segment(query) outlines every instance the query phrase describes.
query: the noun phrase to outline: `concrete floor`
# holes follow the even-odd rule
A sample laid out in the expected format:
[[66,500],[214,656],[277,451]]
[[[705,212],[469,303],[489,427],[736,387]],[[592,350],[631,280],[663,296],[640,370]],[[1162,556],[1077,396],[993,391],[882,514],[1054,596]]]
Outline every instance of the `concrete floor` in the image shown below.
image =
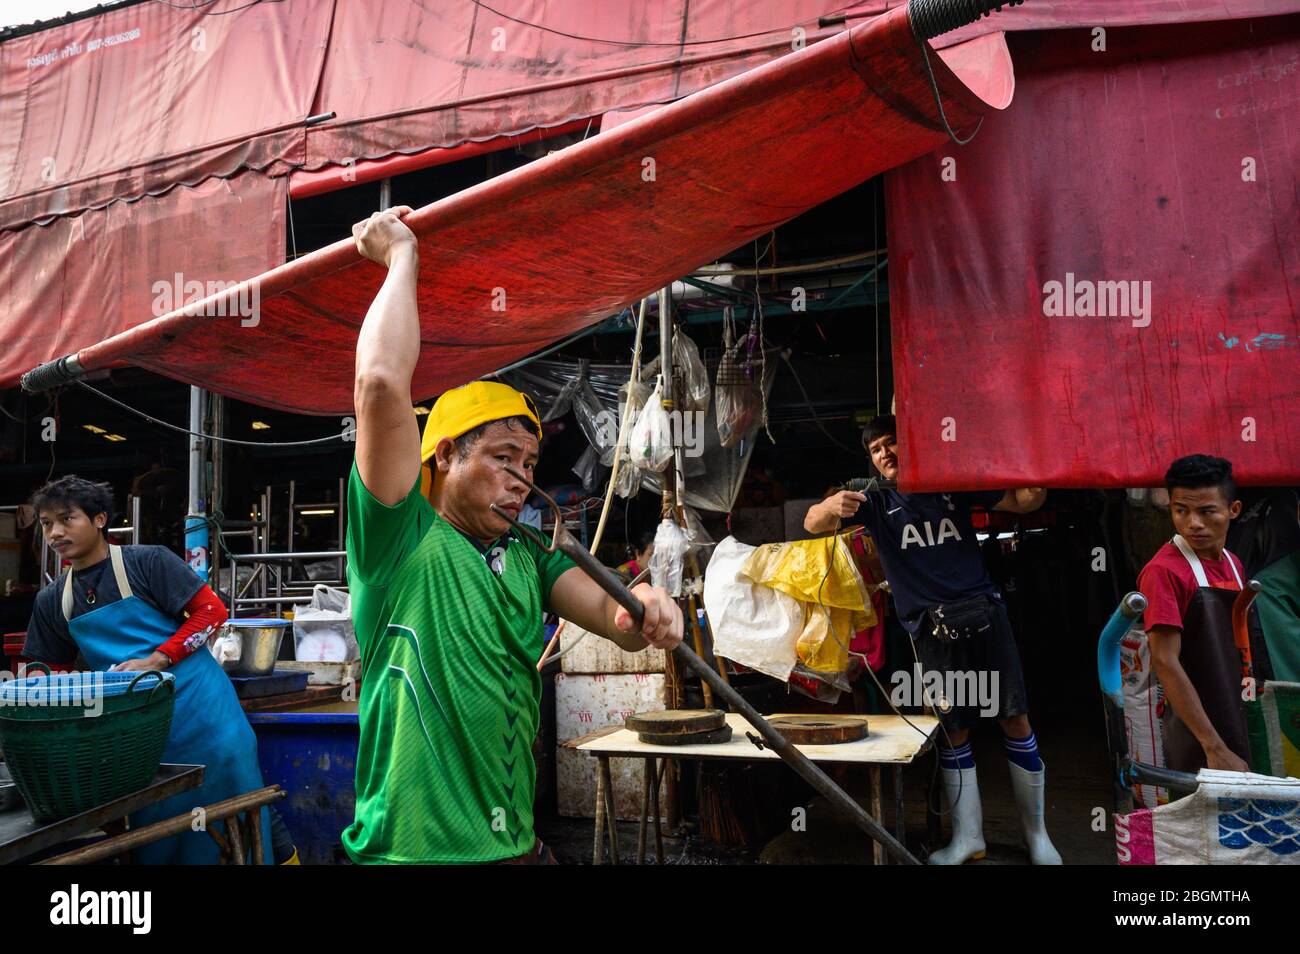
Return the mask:
[[[1114,842],[1110,824],[1111,794],[1108,765],[1098,711],[1094,725],[1085,723],[1086,713],[1071,722],[1036,726],[1042,756],[1047,769],[1047,824],[1054,843],[1066,864],[1114,865]],[[808,803],[806,831],[780,833],[765,844],[725,853],[700,844],[688,828],[665,838],[664,854],[668,864],[871,864],[871,840],[817,797]],[[978,728],[973,737],[984,816],[984,832],[989,854],[979,865],[1028,864],[1007,767],[996,724]],[[905,773],[907,848],[919,857],[947,841],[947,822],[941,843],[928,845],[925,792],[935,761],[929,754]],[[590,819],[538,819],[537,831],[563,864],[591,864],[593,827]],[[620,862],[627,865],[635,860],[638,831],[636,822],[623,822],[618,825]],[[861,780],[849,780],[849,792],[865,802]],[[886,785],[886,826],[892,830],[892,796]],[[1098,807],[1107,827],[1103,832],[1092,830]],[[653,833],[648,838],[648,854],[654,858]]]

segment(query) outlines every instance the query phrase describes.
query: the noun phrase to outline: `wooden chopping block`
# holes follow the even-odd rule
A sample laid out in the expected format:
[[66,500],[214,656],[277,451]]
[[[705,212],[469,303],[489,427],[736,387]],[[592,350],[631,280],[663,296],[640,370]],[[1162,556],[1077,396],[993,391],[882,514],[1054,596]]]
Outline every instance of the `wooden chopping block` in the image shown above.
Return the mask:
[[656,745],[681,745],[704,744],[717,744],[729,742],[732,736],[732,730],[730,726],[724,724],[721,728],[699,732],[683,733],[664,733],[642,732],[638,734],[639,740],[645,744]]
[[868,724],[866,718],[808,715],[787,715],[769,720],[772,726],[793,744],[835,744],[855,741],[868,737]]
[[629,730],[640,733],[649,733],[658,735],[699,733],[716,730],[725,726],[725,712],[716,709],[684,710],[671,709],[636,713],[626,719],[625,725]]

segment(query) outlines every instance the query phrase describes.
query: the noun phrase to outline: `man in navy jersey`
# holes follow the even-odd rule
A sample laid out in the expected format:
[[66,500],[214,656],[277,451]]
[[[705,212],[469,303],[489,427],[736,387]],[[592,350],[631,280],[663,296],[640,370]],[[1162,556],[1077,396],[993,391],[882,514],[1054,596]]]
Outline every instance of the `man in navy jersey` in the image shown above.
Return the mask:
[[[1047,492],[1038,488],[1009,491],[901,494],[893,490],[865,494],[842,490],[809,509],[804,526],[810,533],[835,532],[846,523],[862,523],[873,536],[901,623],[911,635],[919,661],[928,674],[937,672],[945,688],[936,707],[947,735],[939,747],[943,781],[952,811],[953,840],[928,858],[931,864],[958,864],[985,856],[982,813],[973,754],[968,740],[971,724],[991,707],[1001,726],[1024,835],[1034,864],[1061,864],[1044,826],[1044,769],[1028,717],[1027,698],[1018,652],[1004,603],[982,560],[969,513],[973,505],[1016,513],[1028,513],[1041,507]],[[862,441],[876,467],[886,480],[897,481],[901,469],[894,416],[878,416],[865,427]],[[959,698],[963,690],[975,684],[994,687],[995,698],[983,701]]]

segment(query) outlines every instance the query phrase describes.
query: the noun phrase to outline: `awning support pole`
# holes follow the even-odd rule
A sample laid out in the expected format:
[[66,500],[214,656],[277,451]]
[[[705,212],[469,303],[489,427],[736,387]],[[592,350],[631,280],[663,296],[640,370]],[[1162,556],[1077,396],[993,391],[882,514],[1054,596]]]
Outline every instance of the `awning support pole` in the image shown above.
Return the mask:
[[188,506],[185,528],[185,541],[187,562],[192,570],[206,583],[208,579],[209,532],[202,495],[204,462],[204,439],[196,435],[203,432],[203,418],[204,392],[200,387],[190,386],[190,403],[188,487]]

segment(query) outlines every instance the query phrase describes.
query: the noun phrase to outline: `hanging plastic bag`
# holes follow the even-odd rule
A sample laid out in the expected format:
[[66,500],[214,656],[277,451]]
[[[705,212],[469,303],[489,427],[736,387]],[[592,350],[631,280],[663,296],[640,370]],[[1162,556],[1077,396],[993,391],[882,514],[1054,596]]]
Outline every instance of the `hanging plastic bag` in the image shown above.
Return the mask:
[[716,403],[716,417],[721,446],[728,448],[734,447],[764,422],[765,410],[761,362],[753,356],[758,347],[757,336],[752,332],[743,337],[724,353],[717,372]]
[[681,394],[677,401],[677,406],[683,411],[707,412],[711,390],[707,371],[696,344],[688,335],[678,330],[673,331],[673,358],[674,368],[681,368],[683,385]]
[[589,381],[585,377],[572,396],[572,408],[581,428],[589,443],[598,452],[600,465],[611,467],[618,436],[618,422],[616,414],[602,406]]
[[317,583],[314,587],[310,604],[299,608],[295,612],[293,623],[295,643],[295,658],[301,661],[342,662],[360,658],[351,616],[349,592]]
[[662,380],[658,379],[650,396],[636,421],[631,442],[631,458],[638,466],[658,472],[663,470],[673,458],[673,445],[670,418],[662,406]]
[[585,493],[592,494],[603,491],[605,470],[600,463],[600,458],[595,448],[588,446],[573,467],[572,471],[579,479]]
[[573,399],[579,387],[586,380],[581,372],[567,381],[562,386],[550,407],[546,410],[542,418],[542,423],[550,423],[566,415],[572,407]]
[[681,595],[684,556],[689,544],[685,530],[671,520],[665,519],[660,524],[656,532],[653,552],[650,563],[652,585],[661,587],[674,597]]
[[629,382],[620,387],[618,399],[623,432],[625,459],[630,457],[634,459],[632,438],[636,423],[653,389],[653,385],[646,382]]
[[688,548],[703,564],[707,562],[707,553],[715,544],[705,529],[697,512],[691,507],[682,507],[686,525],[685,530],[688,542]]
[[625,457],[620,464],[619,471],[615,483],[615,493],[626,500],[636,496],[640,492],[642,481],[642,471],[636,464]]

